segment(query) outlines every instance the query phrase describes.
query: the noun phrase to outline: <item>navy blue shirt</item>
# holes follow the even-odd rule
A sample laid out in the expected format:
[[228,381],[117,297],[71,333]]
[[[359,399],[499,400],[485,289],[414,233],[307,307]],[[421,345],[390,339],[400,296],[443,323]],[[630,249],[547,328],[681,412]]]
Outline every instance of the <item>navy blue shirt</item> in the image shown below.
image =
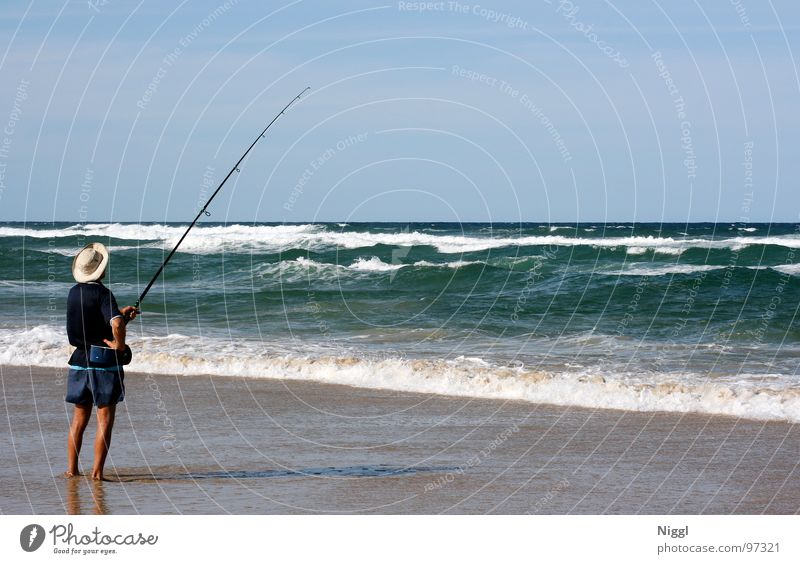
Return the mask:
[[107,346],[103,339],[113,340],[113,334],[110,321],[116,317],[121,316],[117,303],[111,291],[100,282],[80,283],[72,287],[67,298],[66,323],[67,333],[70,344],[76,348],[69,360],[69,365],[88,367],[89,349],[91,345]]

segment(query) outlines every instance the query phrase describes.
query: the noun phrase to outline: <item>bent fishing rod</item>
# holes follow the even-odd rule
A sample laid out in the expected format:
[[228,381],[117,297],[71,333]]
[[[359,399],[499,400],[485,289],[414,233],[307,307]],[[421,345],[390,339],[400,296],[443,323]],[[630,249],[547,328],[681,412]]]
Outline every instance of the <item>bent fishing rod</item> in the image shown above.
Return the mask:
[[135,310],[139,313],[139,307],[149,291],[160,275],[169,261],[175,253],[180,245],[197,222],[202,215],[210,216],[210,212],[206,211],[214,198],[220,191],[232,174],[239,171],[239,166],[258,141],[263,138],[272,125],[311,87],[309,86],[304,89],[295,97],[271,120],[260,134],[255,139],[224,178],[188,227],[145,288],[134,305]]

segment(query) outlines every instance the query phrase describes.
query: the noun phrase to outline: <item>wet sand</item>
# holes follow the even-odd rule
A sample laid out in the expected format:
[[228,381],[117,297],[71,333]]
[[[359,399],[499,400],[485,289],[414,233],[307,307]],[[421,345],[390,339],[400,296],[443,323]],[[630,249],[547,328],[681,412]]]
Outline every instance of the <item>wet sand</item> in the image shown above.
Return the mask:
[[[692,414],[646,413],[587,409],[391,392],[303,382],[217,377],[178,377],[127,373],[127,398],[119,407],[106,474],[110,481],[96,484],[84,477],[62,478],[66,463],[65,439],[72,406],[63,402],[65,370],[0,366],[3,400],[0,434],[3,463],[0,469],[0,512],[7,514],[132,514],[402,513],[663,514],[797,513],[800,509],[800,435],[796,425]],[[91,468],[94,421],[89,423],[80,462],[87,473]]]

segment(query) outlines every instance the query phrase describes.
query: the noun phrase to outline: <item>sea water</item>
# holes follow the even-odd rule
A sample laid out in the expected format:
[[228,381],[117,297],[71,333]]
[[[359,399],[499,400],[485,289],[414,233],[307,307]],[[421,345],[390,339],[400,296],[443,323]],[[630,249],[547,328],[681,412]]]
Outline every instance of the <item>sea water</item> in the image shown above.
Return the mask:
[[[134,355],[129,371],[185,375],[210,374],[238,377],[303,379],[364,387],[603,408],[711,413],[758,419],[800,421],[800,320],[800,224],[386,224],[202,224],[194,227],[142,305],[143,313],[128,329]],[[184,230],[187,224],[85,224],[0,222],[0,364],[64,367],[71,352],[65,333],[65,299],[73,282],[70,270],[73,255],[90,240],[104,242],[112,253],[107,280],[120,305],[132,304]]]

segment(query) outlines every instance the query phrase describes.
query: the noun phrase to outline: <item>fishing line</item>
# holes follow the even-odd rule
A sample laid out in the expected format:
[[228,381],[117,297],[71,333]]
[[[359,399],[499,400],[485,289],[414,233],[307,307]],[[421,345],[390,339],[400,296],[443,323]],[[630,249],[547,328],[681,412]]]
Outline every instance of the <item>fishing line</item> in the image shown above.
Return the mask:
[[285,106],[267,125],[255,139],[221,182],[183,234],[161,265],[147,285],[133,306],[139,313],[139,307],[149,291],[160,275],[169,261],[175,253],[180,245],[197,222],[203,215],[210,216],[210,212],[206,211],[208,207],[232,174],[240,171],[239,166],[258,141],[263,138],[269,129],[287,109],[295,103],[311,86],[304,89]]

